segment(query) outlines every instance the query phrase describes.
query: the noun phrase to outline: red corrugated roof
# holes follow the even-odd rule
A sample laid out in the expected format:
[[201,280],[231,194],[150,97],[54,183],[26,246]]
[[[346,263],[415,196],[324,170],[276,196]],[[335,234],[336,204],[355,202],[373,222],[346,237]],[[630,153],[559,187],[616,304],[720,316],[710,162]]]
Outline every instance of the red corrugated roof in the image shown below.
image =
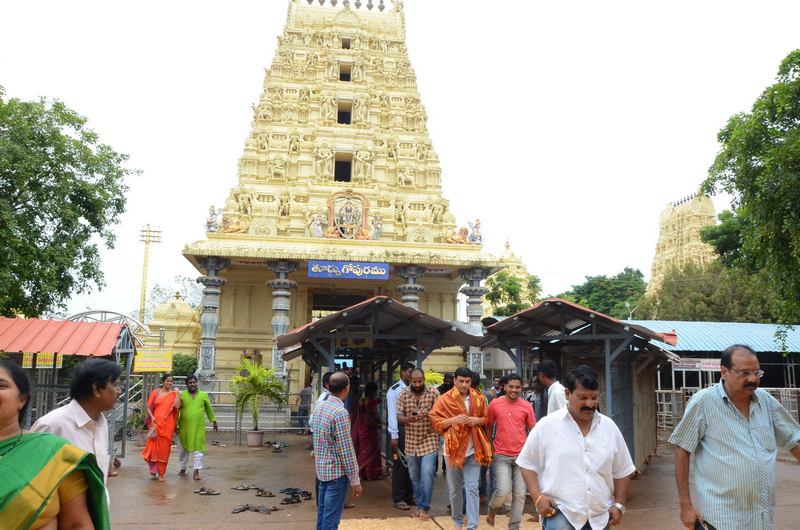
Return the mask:
[[10,318],[0,317],[0,350],[11,353],[16,352],[35,352],[60,353],[64,355],[99,356],[111,356],[124,324],[100,322],[78,322],[63,320],[47,320]]

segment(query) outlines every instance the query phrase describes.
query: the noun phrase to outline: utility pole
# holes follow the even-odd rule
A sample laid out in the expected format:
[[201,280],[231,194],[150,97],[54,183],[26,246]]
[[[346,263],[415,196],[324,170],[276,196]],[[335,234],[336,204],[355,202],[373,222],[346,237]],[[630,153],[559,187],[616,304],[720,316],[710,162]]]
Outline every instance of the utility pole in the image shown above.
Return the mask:
[[152,227],[148,224],[140,230],[140,241],[144,242],[144,254],[141,289],[139,312],[139,320],[145,324],[145,306],[147,287],[147,279],[149,256],[149,247],[151,243],[161,243],[161,230],[156,227]]

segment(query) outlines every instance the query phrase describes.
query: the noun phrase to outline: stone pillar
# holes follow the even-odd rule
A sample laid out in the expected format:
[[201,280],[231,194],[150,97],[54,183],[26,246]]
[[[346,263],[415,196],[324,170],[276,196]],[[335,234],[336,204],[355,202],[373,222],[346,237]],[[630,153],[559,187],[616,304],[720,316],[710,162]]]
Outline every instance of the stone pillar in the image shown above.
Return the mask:
[[419,295],[425,290],[424,286],[418,284],[416,280],[424,274],[424,268],[417,266],[410,265],[410,266],[395,267],[395,273],[406,280],[406,283],[399,285],[397,288],[401,295],[401,300],[404,304],[419,311]]
[[272,315],[271,324],[273,336],[272,361],[272,367],[279,375],[285,375],[285,366],[282,356],[282,350],[277,349],[277,337],[287,332],[291,324],[290,313],[291,289],[297,288],[297,282],[288,279],[288,274],[297,270],[297,262],[283,261],[267,262],[267,267],[277,274],[277,278],[266,282],[267,287],[272,288]]
[[[467,306],[466,310],[468,322],[481,327],[481,319],[483,315],[482,298],[488,292],[487,288],[481,285],[481,281],[488,277],[491,271],[489,269],[476,267],[468,269],[459,269],[460,276],[468,283],[459,291],[467,296]],[[483,352],[479,347],[471,346],[467,354],[468,367],[472,370],[480,374],[482,380],[485,376],[483,370]]]
[[200,318],[201,334],[197,376],[201,387],[205,389],[210,389],[212,380],[216,377],[215,369],[216,355],[216,338],[218,325],[221,288],[227,281],[218,275],[224,269],[230,265],[228,260],[216,257],[202,257],[197,259],[200,266],[206,270],[206,275],[198,277],[197,282],[204,285],[202,303],[202,312]]

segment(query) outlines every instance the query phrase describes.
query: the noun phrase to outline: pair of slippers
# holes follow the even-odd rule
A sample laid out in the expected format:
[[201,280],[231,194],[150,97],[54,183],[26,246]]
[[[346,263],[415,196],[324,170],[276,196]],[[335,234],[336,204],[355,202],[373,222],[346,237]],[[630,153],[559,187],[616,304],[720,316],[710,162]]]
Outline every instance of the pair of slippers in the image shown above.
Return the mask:
[[272,491],[261,488],[257,488],[255,496],[258,497],[274,497],[276,496]]
[[264,444],[266,445],[270,445],[274,447],[278,447],[283,448],[289,447],[289,443],[284,441],[279,441],[275,440],[277,441],[265,441]]
[[266,515],[272,512],[281,510],[281,508],[275,506],[271,507],[263,506],[257,506],[250,504],[246,504],[242,505],[238,505],[233,507],[231,511],[232,514],[241,513],[247,511],[251,511],[261,513]]
[[203,487],[200,488],[192,491],[196,494],[203,496],[213,496],[220,495],[220,491],[209,488]]
[[227,447],[226,444],[222,443],[218,441],[215,440],[210,442],[210,445],[220,447]]

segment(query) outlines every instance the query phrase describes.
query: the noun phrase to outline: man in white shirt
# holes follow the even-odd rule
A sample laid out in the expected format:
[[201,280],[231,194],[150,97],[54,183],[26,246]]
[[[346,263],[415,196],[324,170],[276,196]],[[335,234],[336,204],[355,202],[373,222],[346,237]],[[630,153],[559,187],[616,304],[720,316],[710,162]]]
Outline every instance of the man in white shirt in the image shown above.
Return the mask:
[[110,458],[108,425],[103,413],[113,408],[120,393],[119,380],[121,373],[120,365],[106,359],[90,358],[77,365],[70,390],[71,401],[66,405],[50,412],[37,420],[31,428],[32,432],[48,432],[62,437],[75,446],[93,454],[107,482]]
[[535,508],[542,517],[542,530],[601,530],[618,525],[624,512],[630,477],[636,470],[622,435],[614,421],[597,411],[599,380],[588,366],[580,366],[566,377],[567,393],[567,406],[537,422],[516,461],[522,472],[529,494],[535,500]]
[[[558,366],[553,360],[546,360],[538,365],[538,376],[539,380],[547,389],[547,414],[550,414],[566,406],[566,399],[565,388],[558,380]],[[541,419],[537,417],[537,420]]]
[[395,507],[401,510],[409,510],[411,505],[415,504],[413,497],[413,488],[408,469],[398,455],[398,451],[404,453],[405,449],[404,438],[404,429],[398,428],[397,413],[397,403],[400,393],[409,385],[414,364],[408,362],[401,365],[400,381],[391,386],[387,393],[387,412],[388,430],[391,441],[393,463],[392,468],[392,496]]

